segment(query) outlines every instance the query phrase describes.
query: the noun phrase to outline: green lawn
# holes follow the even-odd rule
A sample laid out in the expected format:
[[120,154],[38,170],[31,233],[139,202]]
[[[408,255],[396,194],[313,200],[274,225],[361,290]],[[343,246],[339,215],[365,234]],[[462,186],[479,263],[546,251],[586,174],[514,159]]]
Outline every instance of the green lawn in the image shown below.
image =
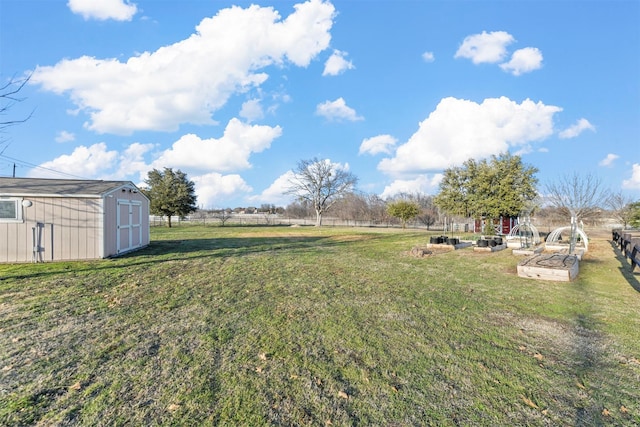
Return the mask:
[[89,262],[0,265],[0,425],[266,425],[359,426],[639,425],[640,417],[640,274],[631,274],[629,265],[606,237],[592,239],[577,280],[568,284],[519,278],[516,273],[517,258],[507,251],[480,254],[469,248],[417,259],[409,254],[410,248],[430,241],[425,231],[294,227],[183,227],[153,229],[151,247],[122,258]]

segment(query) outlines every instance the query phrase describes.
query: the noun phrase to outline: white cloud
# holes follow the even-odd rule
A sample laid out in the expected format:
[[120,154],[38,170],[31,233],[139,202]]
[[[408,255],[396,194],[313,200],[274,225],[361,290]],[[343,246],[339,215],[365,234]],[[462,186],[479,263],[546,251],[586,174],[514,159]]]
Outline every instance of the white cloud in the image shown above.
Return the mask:
[[389,185],[385,187],[380,197],[384,199],[403,193],[416,194],[414,193],[430,194],[434,194],[440,183],[444,175],[437,173],[430,178],[426,175],[420,175],[413,179],[406,180],[402,179],[396,180]]
[[525,144],[516,149],[512,154],[518,156],[523,156],[530,153],[534,151],[532,146],[529,144]]
[[424,52],[422,55],[423,60],[426,62],[433,62],[435,61],[435,57],[433,53],[431,52]]
[[[502,31],[497,31],[488,33],[484,31],[480,34],[475,34],[466,37],[454,56],[456,58],[466,58],[471,60],[474,64],[489,63],[498,63],[503,61],[508,55],[507,47],[515,41],[514,37],[509,33]],[[537,48],[533,47],[527,47],[514,51],[509,61],[500,64],[500,68],[516,76],[536,70],[542,67],[543,56],[541,51]]]
[[567,139],[574,138],[580,135],[584,130],[590,130],[595,132],[595,128],[587,119],[581,118],[573,125],[566,129],[562,131],[558,134],[561,139]]
[[197,197],[197,204],[207,209],[212,208],[225,208],[230,206],[224,206],[224,200],[232,196],[236,196],[240,193],[249,193],[253,189],[245,182],[241,176],[236,174],[224,175],[214,172],[203,175],[197,176],[190,178],[195,184],[195,190]]
[[55,141],[59,143],[70,142],[75,140],[75,136],[73,133],[66,131],[60,131],[55,138]]
[[382,159],[377,168],[388,174],[398,174],[431,170],[442,170],[454,165],[458,165],[470,158],[480,159],[503,152],[511,148],[524,149],[532,142],[545,139],[553,133],[553,115],[563,109],[555,106],[549,106],[527,99],[519,104],[505,97],[485,99],[481,104],[470,101],[450,97],[442,99],[434,111],[420,124],[418,129],[405,144],[398,146],[394,157]]
[[251,168],[249,158],[251,154],[260,152],[270,147],[271,142],[282,134],[282,130],[279,126],[273,127],[262,125],[251,125],[234,118],[229,121],[221,138],[202,139],[198,136],[193,134],[184,135],[177,141],[157,159],[153,163],[153,167],[158,168],[168,167],[179,168],[186,168],[200,170],[213,170],[218,172]]
[[[53,171],[61,172],[77,177],[107,179],[134,179],[136,175],[142,183],[147,177],[148,171],[154,168],[162,170],[165,166],[186,171],[197,186],[198,204],[208,207],[221,199],[252,191],[252,188],[237,174],[222,175],[220,172],[250,168],[249,157],[270,147],[272,141],[281,135],[281,128],[248,124],[232,118],[225,129],[223,136],[219,138],[202,139],[194,134],[184,135],[168,149],[163,151],[155,160],[150,163],[144,159],[154,150],[155,144],[132,143],[121,152],[107,150],[106,144],[102,142],[87,147],[83,146],[76,147],[71,154],[60,156],[49,162],[44,163],[31,171],[30,176],[60,178],[60,174]],[[202,175],[196,173],[204,170],[213,172]]]
[[636,189],[640,190],[640,164],[636,163],[632,164],[631,178],[627,180],[623,180],[622,184],[622,188],[629,189]]
[[136,142],[131,144],[122,152],[118,156],[118,170],[111,176],[106,177],[106,179],[116,179],[118,180],[129,179],[134,175],[138,174],[140,180],[144,181],[147,177],[148,172],[153,168],[145,162],[144,155],[148,153],[154,148],[154,144],[149,143],[145,144]]
[[325,64],[324,70],[322,74],[324,76],[333,76],[338,75],[349,69],[354,69],[355,67],[352,62],[345,59],[347,54],[349,53],[338,50],[334,50],[333,54],[329,57]]
[[619,158],[619,155],[609,153],[604,159],[599,162],[599,166],[609,167],[613,165],[614,161]]
[[258,195],[249,197],[249,201],[256,205],[263,204],[274,204],[280,206],[288,205],[293,197],[289,195],[284,195],[291,185],[290,183],[294,176],[293,171],[287,171],[286,173],[280,176],[267,188]]
[[74,176],[79,178],[94,177],[98,176],[104,171],[113,167],[118,157],[117,151],[108,151],[105,142],[100,142],[87,147],[82,145],[75,148],[73,152],[69,155],[62,155],[50,161],[41,164],[36,168],[31,170],[29,175],[33,177],[48,178],[61,178],[61,174],[53,172],[55,171]]
[[262,119],[264,117],[264,113],[259,99],[253,99],[243,103],[239,115],[244,118],[249,122]]
[[137,6],[126,0],[69,0],[67,5],[73,13],[81,15],[86,20],[92,19],[103,20],[113,19],[119,21],[130,21],[137,12]]
[[517,76],[542,68],[543,55],[539,49],[531,47],[516,50],[512,55],[510,61],[499,65],[503,70]]
[[355,110],[347,106],[345,100],[341,97],[333,101],[326,101],[318,105],[316,109],[316,114],[324,117],[330,120],[342,120],[355,121],[362,120],[365,118],[358,116]]
[[143,157],[153,149],[154,144],[132,143],[121,152],[114,150],[109,151],[105,143],[101,142],[87,147],[82,145],[75,148],[71,154],[62,155],[50,161],[41,164],[29,172],[29,177],[60,178],[66,174],[77,178],[123,180],[131,179],[135,181],[134,175],[138,175],[140,181],[146,179],[148,171],[152,169],[151,165],[147,164]]
[[503,31],[489,32],[484,31],[480,34],[475,34],[466,37],[454,56],[456,58],[460,57],[470,59],[474,64],[487,63],[496,63],[501,61],[507,56],[507,46],[515,41],[514,37],[508,33]]
[[394,148],[397,142],[397,139],[390,135],[386,134],[369,138],[365,138],[360,145],[359,154],[369,154],[373,155],[377,154],[382,153],[390,154],[392,149]]
[[79,109],[91,116],[86,128],[101,133],[129,134],[138,130],[175,131],[181,123],[202,125],[215,123],[211,115],[223,106],[232,94],[262,85],[270,77],[260,70],[274,64],[278,65],[288,61],[299,67],[306,67],[314,57],[329,46],[335,9],[332,4],[321,0],[311,0],[295,6],[295,11],[283,20],[273,8],[253,5],[245,9],[236,6],[220,10],[216,16],[204,19],[196,26],[196,32],[187,39],[129,58],[125,63],[115,59],[101,59],[85,56],[75,59],[65,59],[53,66],[37,66],[29,83],[42,85],[42,89],[60,94],[67,93]]

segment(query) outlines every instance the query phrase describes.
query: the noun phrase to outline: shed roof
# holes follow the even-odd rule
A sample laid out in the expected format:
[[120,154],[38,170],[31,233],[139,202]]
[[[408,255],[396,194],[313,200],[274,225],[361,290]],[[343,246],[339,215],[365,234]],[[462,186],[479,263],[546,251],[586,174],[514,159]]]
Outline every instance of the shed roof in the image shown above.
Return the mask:
[[91,197],[102,196],[112,191],[122,187],[137,188],[132,182],[128,181],[81,180],[67,179],[18,178],[12,178],[0,177],[0,196],[40,196],[63,197]]

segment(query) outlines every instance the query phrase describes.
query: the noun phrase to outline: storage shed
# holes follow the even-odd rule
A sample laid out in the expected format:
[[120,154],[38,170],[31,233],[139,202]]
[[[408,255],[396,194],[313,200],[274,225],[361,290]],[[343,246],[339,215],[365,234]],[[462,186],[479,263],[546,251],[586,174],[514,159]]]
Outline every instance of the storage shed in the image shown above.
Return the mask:
[[0,177],[0,262],[32,262],[97,259],[115,256],[147,246],[150,240],[149,225],[149,199],[130,181],[78,180],[59,179],[7,178]]

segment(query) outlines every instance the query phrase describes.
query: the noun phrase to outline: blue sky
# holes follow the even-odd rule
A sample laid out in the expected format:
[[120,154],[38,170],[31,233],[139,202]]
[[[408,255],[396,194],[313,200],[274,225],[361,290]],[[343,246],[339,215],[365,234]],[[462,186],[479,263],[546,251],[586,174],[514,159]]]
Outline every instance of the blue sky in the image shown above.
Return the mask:
[[362,0],[310,1],[142,0],[137,1],[107,0],[1,0],[0,5],[0,77],[3,83],[31,74],[31,80],[3,120],[32,116],[27,122],[6,129],[0,162],[0,176],[10,176],[16,163],[16,176],[131,180],[140,185],[151,168],[180,168],[195,182],[199,206],[206,208],[289,204],[290,198],[282,194],[298,161],[318,157],[350,170],[359,178],[358,190],[388,197],[403,191],[436,194],[443,170],[471,158],[482,159],[508,150],[539,170],[540,187],[572,172],[596,174],[609,190],[640,200],[640,1],[402,1]]

